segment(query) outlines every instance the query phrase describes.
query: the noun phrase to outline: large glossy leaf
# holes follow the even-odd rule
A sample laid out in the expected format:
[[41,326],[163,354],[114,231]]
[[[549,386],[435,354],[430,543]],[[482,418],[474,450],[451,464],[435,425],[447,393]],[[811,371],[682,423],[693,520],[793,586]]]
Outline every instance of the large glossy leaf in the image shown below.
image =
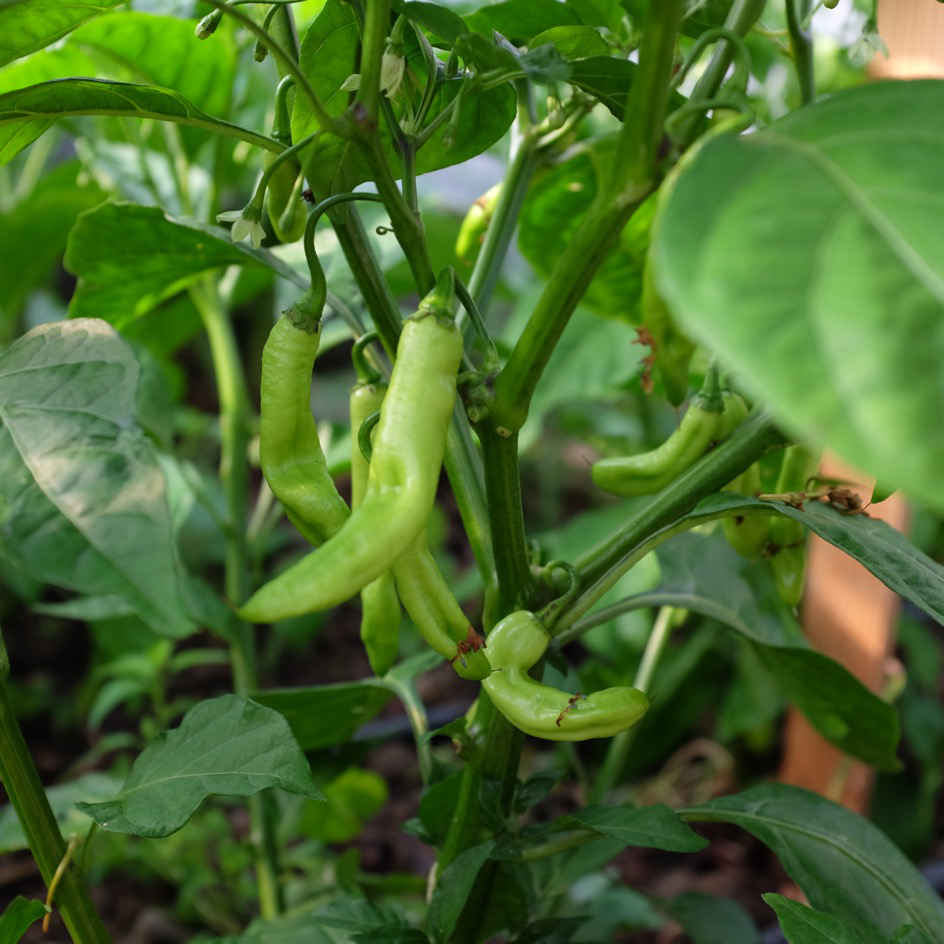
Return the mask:
[[0,231],[0,285],[4,286],[0,304],[0,320],[10,322],[17,317],[28,294],[45,280],[53,266],[64,250],[68,233],[78,214],[100,203],[106,195],[97,185],[88,181],[78,182],[79,162],[68,161],[45,173],[31,194],[5,213]]
[[213,795],[249,796],[271,787],[318,799],[322,796],[312,781],[310,769],[284,718],[277,712],[238,695],[226,695],[199,703],[184,716],[180,726],[157,737],[135,761],[122,789],[109,801],[79,804],[79,808],[106,829],[148,837],[167,836],[181,828],[206,799]]
[[45,82],[0,94],[0,164],[6,163],[43,133],[58,119],[78,115],[101,115],[117,117],[150,118],[199,128],[212,133],[244,140],[259,147],[276,152],[282,147],[265,136],[206,114],[175,91],[146,85],[93,79],[69,78]]
[[175,91],[197,107],[212,114],[227,114],[230,102],[235,62],[230,45],[222,35],[209,42],[199,42],[194,35],[192,20],[131,11],[123,11],[96,19],[80,27],[69,38],[66,45],[76,47],[112,69],[126,73],[115,77],[150,83]]
[[158,208],[119,203],[107,203],[80,216],[70,233],[65,258],[65,266],[80,278],[70,305],[70,314],[74,317],[97,315],[120,328],[140,317],[208,270],[232,264],[263,266],[271,268],[303,290],[307,287],[306,281],[271,253],[253,248],[244,243],[232,243],[224,230],[191,220],[180,220],[169,217]]
[[126,598],[151,628],[164,635],[183,636],[192,631],[162,472],[151,444],[134,422],[139,367],[130,349],[103,320],[83,319],[42,325],[22,337],[0,355],[0,532],[6,547],[33,577],[93,596],[115,594]]
[[64,3],[60,0],[5,0],[0,5],[0,66],[40,49],[67,34],[81,23],[118,5],[122,0],[70,0]]
[[679,812],[688,821],[731,822],[751,832],[774,852],[791,878],[797,883],[814,908],[869,927],[874,941],[890,936],[902,925],[912,923],[929,944],[944,939],[944,905],[922,876],[889,839],[865,819],[814,793],[781,784],[767,784]]
[[944,508],[940,471],[944,462],[944,427],[940,422],[941,391],[944,380],[944,232],[940,225],[944,196],[940,184],[940,156],[944,143],[944,81],[878,83],[845,91],[796,112],[756,134],[718,137],[707,144],[679,177],[662,211],[653,248],[655,275],[660,289],[682,325],[720,357],[788,428],[829,447],[868,472]]
[[824,736],[846,752],[884,770],[899,770],[896,749],[900,734],[897,715],[894,708],[871,692],[845,668],[823,654],[809,649],[793,618],[773,606],[770,580],[762,573],[751,574],[757,568],[744,560],[720,537],[688,533],[679,535],[659,548],[658,555],[663,568],[663,584],[653,592],[662,602],[686,608],[718,620],[732,628],[748,640],[783,692]]
[[[327,0],[321,13],[309,28],[302,43],[300,63],[314,90],[330,114],[340,116],[349,104],[350,94],[340,87],[357,68],[358,32],[352,8],[339,0]],[[464,97],[458,123],[449,143],[450,128],[444,124],[420,149],[416,158],[416,173],[423,173],[460,163],[484,151],[505,133],[515,115],[515,95],[510,86],[505,85]],[[362,156],[348,143],[331,135],[324,135],[304,152],[304,161],[309,181],[316,193],[323,194],[341,183],[348,188],[371,178],[372,174]],[[319,125],[305,96],[299,93],[295,98],[292,120],[293,140],[298,140],[318,130]],[[441,81],[430,110],[430,118],[441,111],[458,93],[463,81],[457,78]],[[400,161],[387,128],[384,123],[379,129],[391,166],[399,169]],[[395,99],[394,110],[401,108]]]

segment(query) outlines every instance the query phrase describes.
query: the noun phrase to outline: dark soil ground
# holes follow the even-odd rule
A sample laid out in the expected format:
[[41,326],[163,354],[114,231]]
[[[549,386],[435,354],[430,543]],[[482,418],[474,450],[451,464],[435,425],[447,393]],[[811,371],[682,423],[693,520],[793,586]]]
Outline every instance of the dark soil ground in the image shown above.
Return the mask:
[[[743,831],[721,824],[702,824],[697,829],[711,841],[707,849],[692,855],[677,855],[629,847],[610,864],[627,886],[657,898],[670,898],[682,892],[699,892],[736,899],[763,929],[770,929],[775,921],[759,895],[770,890],[792,895],[795,890],[771,852]],[[55,631],[7,632],[7,642],[21,700],[29,690],[41,692],[53,711],[25,709],[24,732],[44,782],[51,784],[78,773],[75,764],[101,736],[76,726],[70,704],[78,696],[90,657],[88,639],[79,624],[62,622]],[[367,824],[360,838],[346,847],[356,847],[362,871],[385,875],[396,872],[425,876],[434,861],[432,849],[401,828],[417,812],[421,787],[408,727],[395,700],[374,723],[375,730],[399,728],[399,732],[383,741],[368,741],[361,764],[383,776],[389,788],[389,802]],[[175,886],[156,878],[112,871],[92,895],[116,944],[183,944],[197,930],[177,918]],[[335,619],[304,650],[284,650],[270,669],[268,682],[283,685],[313,684],[347,680],[369,674],[351,614],[348,620]],[[421,678],[419,688],[435,726],[464,711],[475,689],[460,680],[444,665]],[[19,894],[41,898],[45,891],[28,853],[0,856],[0,905]],[[173,695],[211,696],[230,689],[228,669],[221,666],[192,669],[178,677]],[[543,820],[572,810],[582,801],[576,789],[557,788],[534,811]],[[637,932],[616,939],[637,944],[684,944],[691,940],[671,924],[658,932]],[[44,936],[36,924],[23,940],[29,944],[57,944],[70,940],[60,920],[54,917],[50,932]],[[109,716],[105,730],[135,729],[135,720],[118,710]],[[737,783],[719,784],[719,792],[737,789]],[[246,824],[233,816],[234,829],[240,834]],[[770,931],[764,942],[783,940]],[[537,757],[525,754],[525,765]],[[109,756],[96,762],[104,767]],[[209,638],[193,643],[208,645]]]

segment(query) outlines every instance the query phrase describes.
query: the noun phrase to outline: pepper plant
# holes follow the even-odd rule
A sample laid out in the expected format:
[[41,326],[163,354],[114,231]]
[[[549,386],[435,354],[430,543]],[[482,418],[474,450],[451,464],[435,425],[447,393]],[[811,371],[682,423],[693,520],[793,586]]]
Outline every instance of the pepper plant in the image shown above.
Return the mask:
[[[642,897],[602,869],[627,846],[692,855],[706,845],[699,823],[733,823],[770,848],[809,903],[764,895],[789,942],[944,940],[944,907],[912,863],[875,825],[820,796],[769,781],[665,804],[639,788],[718,697],[729,738],[772,726],[787,701],[845,753],[883,771],[899,770],[897,709],[803,639],[797,619],[808,531],[852,555],[931,620],[944,617],[944,568],[883,523],[842,483],[815,479],[816,459],[826,445],[880,481],[941,510],[940,315],[944,296],[938,174],[944,82],[866,83],[856,56],[876,43],[874,9],[829,11],[806,0],[507,0],[487,5],[383,0],[147,2],[14,0],[0,5],[0,201],[5,209],[0,367],[0,508],[4,630],[15,654],[27,626],[88,624],[97,658],[85,685],[92,728],[120,709],[140,730],[108,733],[98,750],[113,766],[44,790],[20,731],[8,659],[0,659],[0,774],[12,805],[0,820],[4,848],[29,847],[49,890],[45,902],[18,897],[0,916],[4,941],[16,941],[38,917],[57,912],[78,944],[110,939],[87,888],[100,863],[197,836],[229,836],[235,897],[199,885],[185,911],[200,941],[592,941],[677,920],[698,940],[720,919],[728,941],[757,940],[752,918],[732,902]],[[336,772],[336,759],[391,699],[400,699],[411,727],[423,793],[407,828],[432,850],[427,874],[374,876],[325,844],[350,837],[336,822],[368,772]],[[340,683],[285,687],[272,671],[275,641],[354,626],[358,594],[366,655]],[[446,660],[470,709],[434,733],[415,679]],[[491,167],[504,158],[504,175],[484,180],[463,221],[436,205],[437,170]],[[438,495],[456,510],[471,565],[458,583],[448,576],[430,520]],[[344,377],[350,341],[359,384],[326,437],[326,400],[311,397],[311,374]],[[228,665],[233,688],[201,701],[172,696],[179,672]],[[523,488],[538,467],[579,478],[583,512]],[[859,24],[852,43],[813,50],[813,13]],[[534,815],[556,782],[572,783],[579,801],[566,815]],[[251,826],[235,845],[219,808],[245,801]],[[735,667],[733,696],[708,683],[710,657]],[[209,363],[219,417],[187,380]],[[63,256],[68,310],[44,282]],[[575,894],[585,872],[599,893]],[[565,464],[576,440],[585,465]]]

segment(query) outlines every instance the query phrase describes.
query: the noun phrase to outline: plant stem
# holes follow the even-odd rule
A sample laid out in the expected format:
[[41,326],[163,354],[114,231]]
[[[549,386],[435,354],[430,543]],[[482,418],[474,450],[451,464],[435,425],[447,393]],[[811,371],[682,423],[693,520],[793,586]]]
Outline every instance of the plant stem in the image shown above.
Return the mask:
[[[229,317],[220,302],[215,283],[207,277],[190,288],[191,297],[201,316],[208,338],[217,386],[220,412],[221,444],[220,472],[226,503],[225,568],[224,586],[226,597],[233,602],[242,602],[249,594],[247,553],[249,402],[237,344]],[[264,793],[250,797],[251,836],[255,849],[261,915],[272,919],[282,911],[281,891],[277,879],[278,871],[274,824],[271,813],[272,796]],[[257,687],[253,626],[233,618],[230,649],[235,691],[245,696]]]
[[280,71],[293,76],[296,82],[296,89],[306,96],[318,122],[322,129],[342,137],[347,137],[347,123],[330,115],[321,102],[293,54],[297,55],[297,50],[288,49],[276,38],[256,22],[253,18],[225,0],[206,0],[209,4],[235,19],[246,29],[265,44],[276,61]]
[[355,108],[359,106],[363,111],[364,115],[376,125],[378,114],[378,105],[381,93],[380,89],[382,60],[389,28],[391,0],[366,0],[361,35],[360,82],[357,94]]
[[768,450],[782,443],[786,440],[766,413],[755,411],[730,438],[700,460],[654,497],[650,503],[632,518],[614,535],[583,555],[576,564],[579,591],[572,602],[549,626],[555,636],[570,628],[650,547],[649,542],[656,535],[667,536],[672,526],[703,498],[719,490],[748,467]]
[[653,186],[659,150],[663,135],[663,125],[674,63],[675,47],[684,8],[684,0],[664,0],[659,4],[650,4],[639,55],[639,66],[627,98],[626,115],[617,143],[615,156],[610,169],[610,181],[604,189],[614,195],[628,189],[630,198],[641,186]]
[[803,28],[803,23],[809,12],[809,0],[786,0],[786,16],[791,48],[803,105],[813,102],[815,94],[814,66],[812,41],[809,31]]
[[516,434],[505,437],[487,419],[478,428],[483,454],[488,513],[495,554],[495,567],[498,580],[498,610],[503,614],[525,607],[531,599],[534,582],[530,569],[521,495],[520,472]]
[[498,200],[469,281],[469,291],[477,306],[484,312],[488,306],[512,237],[531,177],[539,159],[536,134],[526,134],[519,140],[503,180]]
[[[19,726],[7,686],[9,666],[3,640],[0,634],[0,778],[16,813],[44,882],[49,887],[66,852],[66,845]],[[64,870],[55,891],[54,906],[58,909],[75,944],[109,944],[111,939],[93,906],[77,864],[72,864]]]
[[[639,726],[635,726],[622,731],[611,739],[605,757],[598,774],[589,798],[591,803],[602,803],[618,781],[624,769]],[[672,606],[662,606],[659,611],[646,645],[633,685],[644,692],[648,690],[656,667],[671,633],[671,621],[673,610]]]
[[570,318],[596,272],[617,241],[622,228],[656,184],[656,164],[670,79],[677,33],[683,6],[682,0],[669,0],[660,4],[651,4],[642,44],[639,67],[627,104],[628,121],[621,133],[609,179],[601,188],[589,211],[554,266],[540,298],[522,334],[495,383],[495,398],[490,414],[498,432],[516,433],[525,422],[533,392]]
[[[693,102],[714,98],[722,83],[733,58],[733,45],[725,39],[717,44],[708,65],[695,85],[689,100]],[[734,0],[724,24],[725,28],[742,37],[747,34],[761,15],[766,5],[766,0]],[[677,130],[677,140],[680,151],[684,151],[700,134],[705,122],[705,116],[693,113]]]

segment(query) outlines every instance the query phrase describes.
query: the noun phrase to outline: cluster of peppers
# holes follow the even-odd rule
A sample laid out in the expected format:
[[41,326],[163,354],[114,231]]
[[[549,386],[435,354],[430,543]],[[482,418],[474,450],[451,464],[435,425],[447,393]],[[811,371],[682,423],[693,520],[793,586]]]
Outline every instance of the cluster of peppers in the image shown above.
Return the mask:
[[[657,448],[643,453],[600,460],[592,466],[592,480],[604,491],[625,497],[653,494],[665,487],[712,448],[730,436],[747,417],[748,407],[741,396],[729,390],[719,390],[716,375],[710,370],[704,386],[692,400],[677,429]],[[739,515],[723,518],[722,530],[729,543],[743,556],[750,558],[767,558],[770,562],[778,594],[787,605],[797,607],[803,595],[806,560],[806,529],[798,522],[780,515]],[[774,491],[778,496],[802,494],[816,470],[817,456],[802,445],[791,445],[784,450]],[[755,463],[726,486],[725,490],[755,497],[764,493],[760,463]]]
[[426,523],[432,509],[456,394],[457,375],[463,352],[462,337],[454,321],[455,296],[453,270],[446,270],[402,329],[388,386],[362,357],[366,335],[354,347],[358,381],[351,394],[352,458],[351,509],[339,494],[328,471],[310,408],[310,381],[319,342],[321,315],[326,293],[323,281],[282,315],[270,333],[263,352],[261,401],[260,454],[263,473],[290,520],[315,548],[307,556],[260,588],[239,610],[240,617],[253,622],[268,622],[331,608],[360,593],[362,611],[361,634],[373,672],[383,675],[397,659],[401,604],[428,645],[449,660],[460,677],[480,681],[495,705],[521,731],[552,740],[576,740],[610,736],[636,723],[648,709],[647,696],[633,687],[614,687],[585,696],[571,694],[540,683],[527,674],[543,656],[551,638],[536,617],[526,610],[512,613],[495,626],[486,641],[472,628],[426,545]]

